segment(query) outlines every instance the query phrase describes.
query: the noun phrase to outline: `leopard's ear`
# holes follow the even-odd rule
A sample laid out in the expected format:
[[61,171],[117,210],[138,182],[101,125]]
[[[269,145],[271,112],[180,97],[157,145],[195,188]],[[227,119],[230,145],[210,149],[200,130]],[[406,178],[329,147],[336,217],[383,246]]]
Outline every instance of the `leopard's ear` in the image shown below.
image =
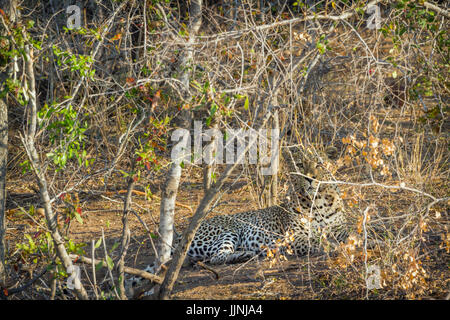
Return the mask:
[[315,179],[319,179],[321,175],[321,173],[317,162],[306,158],[305,156],[302,161],[302,164],[303,172],[305,175]]

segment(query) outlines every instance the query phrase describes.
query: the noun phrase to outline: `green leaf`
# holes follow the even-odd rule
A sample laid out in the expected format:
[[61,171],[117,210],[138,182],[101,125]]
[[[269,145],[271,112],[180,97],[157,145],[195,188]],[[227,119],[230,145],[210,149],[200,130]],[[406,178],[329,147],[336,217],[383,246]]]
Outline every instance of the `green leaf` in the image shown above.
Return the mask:
[[107,256],[106,259],[107,265],[110,270],[112,270],[114,267],[114,263],[112,259],[110,258],[112,257]]
[[70,239],[67,243],[68,247],[68,251],[73,252],[76,250],[76,247],[72,240]]
[[112,252],[119,246],[119,242],[115,242],[110,250],[110,252]]
[[78,212],[75,212],[74,215],[77,221],[81,224],[83,224],[83,220]]
[[103,261],[100,261],[99,263],[95,265],[95,267],[96,271],[100,270],[103,266]]
[[157,239],[158,237],[158,235],[153,233],[150,233],[150,237],[153,239]]
[[246,110],[248,110],[249,106],[249,101],[248,96],[245,97],[244,108]]
[[130,174],[124,171],[119,169],[119,171],[123,176],[125,178],[129,176]]
[[102,242],[102,238],[99,238],[97,242],[95,243],[94,248],[96,249],[100,247],[98,246],[100,246]]

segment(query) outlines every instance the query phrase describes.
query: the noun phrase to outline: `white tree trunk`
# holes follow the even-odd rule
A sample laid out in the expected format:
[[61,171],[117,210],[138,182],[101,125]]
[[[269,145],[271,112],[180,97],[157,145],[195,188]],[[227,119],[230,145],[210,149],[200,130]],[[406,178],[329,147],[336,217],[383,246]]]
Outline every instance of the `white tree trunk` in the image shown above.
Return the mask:
[[[162,264],[166,263],[170,258],[173,237],[174,217],[176,198],[177,193],[181,176],[182,167],[175,160],[172,164],[163,190],[160,208],[159,241],[157,257],[155,265],[157,272]],[[191,95],[189,89],[190,77],[190,73],[193,57],[193,44],[197,33],[201,25],[202,5],[202,0],[192,0],[189,9],[190,18],[189,35],[189,39],[182,54],[178,68],[180,72],[180,79],[184,86],[184,101],[191,101]],[[181,116],[182,127],[189,131],[190,122],[190,114],[188,110],[183,110]],[[190,143],[190,140],[185,141],[184,137],[180,143]]]

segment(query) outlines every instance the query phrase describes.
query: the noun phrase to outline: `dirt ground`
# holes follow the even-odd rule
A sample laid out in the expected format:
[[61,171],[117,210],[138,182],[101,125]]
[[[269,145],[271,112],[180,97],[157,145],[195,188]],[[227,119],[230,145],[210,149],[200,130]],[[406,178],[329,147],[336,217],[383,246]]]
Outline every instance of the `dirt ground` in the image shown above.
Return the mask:
[[[380,292],[367,290],[362,276],[355,276],[355,272],[348,273],[345,269],[334,268],[329,262],[336,258],[336,254],[332,252],[302,257],[290,257],[286,260],[278,259],[272,260],[256,258],[243,264],[212,267],[216,274],[198,266],[186,266],[182,268],[172,295],[173,299],[352,299],[378,298]],[[88,190],[99,190],[94,192],[77,194],[82,211],[83,224],[73,220],[67,234],[76,243],[84,243],[85,256],[90,257],[92,243],[105,236],[108,253],[113,259],[118,253],[122,227],[123,188],[119,187],[115,190],[106,190],[90,185]],[[157,244],[157,232],[159,216],[159,183],[153,183],[152,192],[157,196],[148,202],[143,195],[133,195],[133,209],[140,219],[134,214],[130,214],[130,224],[132,239],[126,261],[126,266],[143,269],[154,259],[154,248]],[[17,206],[29,208],[31,204],[37,205],[39,201],[31,183],[21,185],[8,194],[8,242],[10,248],[14,248],[15,244],[23,240],[23,233],[35,235],[40,223],[44,223],[43,218],[36,215],[32,217],[26,216]],[[176,229],[178,233],[186,228],[192,212],[189,208],[195,209],[203,194],[200,171],[185,175],[177,198],[178,204],[176,210]],[[246,180],[242,179],[229,186],[230,190],[222,195],[219,205],[210,215],[235,213],[252,209],[257,206],[251,187]],[[107,292],[109,280],[108,275],[103,269],[96,272],[97,281]],[[92,280],[92,269],[84,264],[83,278],[88,287]],[[102,245],[95,252],[96,259],[105,257]],[[441,277],[446,275],[446,265],[439,267],[442,271]],[[434,298],[442,298],[443,291],[437,291]],[[435,287],[445,286],[446,278]],[[39,298],[35,293],[30,293],[30,297]],[[60,205],[61,213],[64,206]]]

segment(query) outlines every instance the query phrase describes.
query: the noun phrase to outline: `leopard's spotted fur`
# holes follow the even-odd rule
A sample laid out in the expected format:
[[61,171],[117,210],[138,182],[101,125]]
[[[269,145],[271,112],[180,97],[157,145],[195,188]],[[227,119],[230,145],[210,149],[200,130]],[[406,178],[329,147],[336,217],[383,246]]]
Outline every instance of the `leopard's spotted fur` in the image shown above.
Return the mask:
[[[282,239],[287,233],[293,234],[294,240],[289,246],[297,253],[301,255],[319,250],[321,237],[325,236],[329,239],[340,241],[346,238],[346,217],[344,207],[337,186],[329,183],[319,185],[319,181],[329,181],[329,175],[321,163],[308,159],[298,151],[293,153],[284,152],[285,156],[296,158],[297,167],[289,164],[291,185],[288,197],[278,205],[262,209],[234,214],[218,216],[205,220],[198,229],[188,252],[188,257],[195,262],[201,260],[213,264],[236,263],[245,261],[256,255],[263,253],[263,248],[270,248],[278,239]],[[293,163],[287,159],[287,163]]]

